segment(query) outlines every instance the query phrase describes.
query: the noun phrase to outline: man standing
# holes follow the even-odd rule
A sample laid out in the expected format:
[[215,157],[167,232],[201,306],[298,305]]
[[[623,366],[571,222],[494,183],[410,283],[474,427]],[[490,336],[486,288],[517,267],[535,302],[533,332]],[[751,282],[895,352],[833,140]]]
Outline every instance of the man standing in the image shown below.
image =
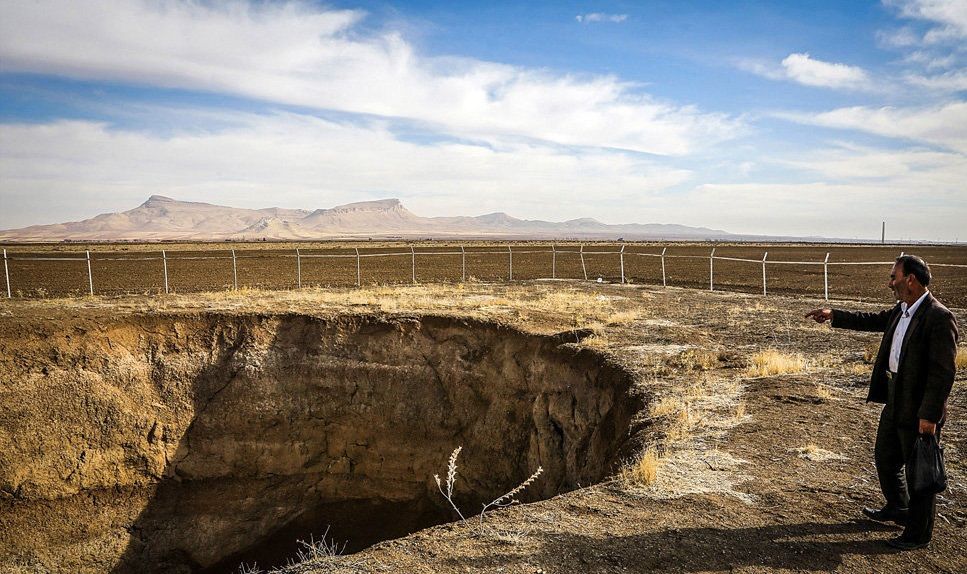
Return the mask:
[[953,314],[926,290],[931,278],[929,267],[920,257],[904,255],[896,259],[888,284],[898,301],[896,307],[877,313],[867,313],[818,308],[805,315],[819,323],[831,320],[833,327],[884,333],[873,369],[867,401],[885,404],[879,420],[874,451],[875,466],[886,504],[882,509],[863,508],[863,513],[871,519],[882,522],[891,521],[904,526],[903,534],[886,542],[901,551],[925,547],[931,539],[934,522],[936,495],[909,495],[902,470],[909,457],[918,434],[935,434],[938,439],[946,415],[946,403],[955,377],[958,330]]

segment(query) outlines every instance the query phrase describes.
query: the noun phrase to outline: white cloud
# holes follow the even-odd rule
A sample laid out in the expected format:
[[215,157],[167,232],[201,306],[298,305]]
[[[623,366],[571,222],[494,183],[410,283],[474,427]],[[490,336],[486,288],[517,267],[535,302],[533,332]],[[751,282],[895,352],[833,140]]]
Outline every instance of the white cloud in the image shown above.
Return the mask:
[[608,22],[613,23],[621,23],[627,20],[628,16],[627,14],[617,14],[595,13],[588,13],[586,14],[581,14],[576,16],[576,21],[580,23]]
[[926,88],[934,91],[955,93],[956,92],[967,91],[967,70],[962,69],[954,71],[947,72],[940,74],[930,75],[910,74],[905,77],[905,81],[912,85]]
[[82,3],[66,0],[40,0],[4,6],[0,27],[0,65],[5,72],[21,71],[235,94],[279,103],[415,120],[446,133],[479,138],[524,138],[578,146],[612,147],[666,155],[687,154],[700,147],[732,137],[743,127],[733,118],[655,100],[640,92],[640,87],[609,76],[581,77],[460,58],[426,58],[396,32],[364,33],[357,24],[365,17],[358,11],[326,10],[303,3],[216,3],[92,0]]
[[805,85],[839,89],[863,89],[869,87],[869,78],[867,74],[862,68],[839,63],[832,63],[814,59],[807,53],[793,53],[782,60],[781,64],[785,71],[786,76],[794,81]]
[[817,114],[776,114],[780,117],[798,122],[834,128],[855,130],[892,138],[910,139],[957,151],[967,154],[967,102],[956,101],[932,107],[914,108],[901,108],[887,107],[873,108],[860,106],[841,108]]
[[176,133],[166,138],[135,131],[110,129],[103,124],[80,121],[60,121],[48,124],[0,124],[0,168],[4,209],[0,215],[0,228],[76,218],[78,213],[89,214],[131,208],[152,194],[244,207],[325,207],[369,198],[400,197],[410,209],[421,215],[475,215],[499,209],[520,217],[562,220],[578,216],[611,217],[626,222],[634,217],[621,199],[629,196],[641,201],[656,192],[684,182],[691,173],[644,159],[639,155],[605,150],[575,150],[521,143],[496,146],[449,142],[421,144],[399,140],[381,121],[362,126],[339,124],[301,114],[227,116],[234,126],[214,132]]
[[901,17],[926,21],[935,25],[923,35],[922,42],[928,44],[957,41],[967,38],[967,1],[963,0],[884,0],[884,4],[894,7],[898,10]]
[[814,59],[807,53],[792,53],[782,60],[779,65],[758,60],[744,59],[736,62],[737,67],[751,73],[774,80],[789,80],[808,86],[847,90],[872,90],[875,86],[866,71],[859,67],[840,63],[832,63]]

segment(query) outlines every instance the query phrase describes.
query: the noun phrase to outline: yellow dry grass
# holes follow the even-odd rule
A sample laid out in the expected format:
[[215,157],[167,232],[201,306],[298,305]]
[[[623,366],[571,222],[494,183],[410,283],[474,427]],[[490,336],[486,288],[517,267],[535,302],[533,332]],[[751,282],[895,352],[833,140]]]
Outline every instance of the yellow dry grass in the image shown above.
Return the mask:
[[619,476],[622,481],[629,485],[647,486],[653,484],[657,478],[660,462],[659,458],[653,449],[647,449],[641,456],[633,461],[628,465],[622,468]]
[[678,365],[685,369],[706,371],[719,366],[720,352],[703,349],[690,349],[681,353],[678,357]]
[[863,358],[864,362],[868,364],[872,364],[875,360],[879,350],[879,341],[872,341],[865,346]]
[[960,347],[956,356],[955,362],[957,370],[967,370],[967,348]]
[[831,400],[833,396],[831,388],[826,385],[818,384],[814,391],[814,396],[818,399],[823,402],[827,402]]
[[803,447],[792,449],[798,453],[799,458],[815,462],[820,462],[832,460],[844,460],[846,457],[842,455],[819,447],[813,443],[809,443]]
[[787,374],[802,373],[806,367],[806,358],[800,353],[787,353],[774,349],[766,349],[751,356],[747,374],[752,377],[765,377]]

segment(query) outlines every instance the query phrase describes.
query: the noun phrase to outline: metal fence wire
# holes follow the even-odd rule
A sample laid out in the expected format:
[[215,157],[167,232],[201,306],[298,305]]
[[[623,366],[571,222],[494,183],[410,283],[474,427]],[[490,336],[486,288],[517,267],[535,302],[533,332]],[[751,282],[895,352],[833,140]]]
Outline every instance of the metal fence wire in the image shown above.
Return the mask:
[[[823,297],[830,299],[830,267],[891,266],[894,261],[830,261],[830,252],[821,260],[770,260],[768,250],[759,258],[717,256],[713,247],[709,254],[670,254],[665,246],[660,253],[626,251],[627,244],[603,251],[601,245],[551,246],[547,247],[523,246],[458,247],[419,251],[414,247],[265,250],[160,251],[159,255],[84,251],[83,256],[49,252],[29,253],[3,253],[7,298],[14,298],[11,275],[23,274],[25,284],[36,284],[33,290],[16,289],[19,297],[42,296],[55,291],[65,291],[69,294],[194,291],[226,289],[238,290],[240,286],[277,289],[389,282],[417,284],[420,280],[465,282],[478,277],[499,281],[531,279],[567,279],[651,283],[669,287],[671,260],[707,260],[708,290],[716,291],[716,261],[761,266],[761,294],[769,294],[770,267],[793,266],[822,269]],[[647,258],[661,263],[650,273],[629,276],[626,268],[638,258]],[[931,267],[967,268],[965,264],[931,263]],[[52,262],[63,266],[60,271],[39,268]],[[719,289],[730,287],[729,281],[719,281]],[[362,278],[365,263],[367,282]],[[244,276],[240,282],[240,266]]]

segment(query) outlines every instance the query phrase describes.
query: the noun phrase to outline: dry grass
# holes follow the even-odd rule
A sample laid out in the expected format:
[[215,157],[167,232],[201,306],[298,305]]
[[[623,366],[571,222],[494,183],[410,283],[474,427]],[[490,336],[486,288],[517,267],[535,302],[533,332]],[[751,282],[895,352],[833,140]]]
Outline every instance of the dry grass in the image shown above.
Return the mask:
[[766,377],[779,375],[801,373],[806,369],[806,358],[800,353],[787,353],[774,349],[767,349],[753,354],[750,360],[750,364],[747,370],[747,374],[752,377]]
[[737,404],[735,411],[735,419],[739,420],[744,419],[747,413],[746,405],[743,401]]
[[819,447],[813,443],[809,443],[803,447],[791,449],[798,453],[799,458],[815,462],[821,462],[831,460],[844,460],[847,458],[842,455]]
[[871,371],[871,367],[867,364],[863,363],[851,363],[853,364],[844,365],[842,371],[843,369],[844,374],[856,376],[863,375],[869,375]]
[[660,464],[660,459],[653,449],[647,449],[641,456],[633,461],[628,465],[621,469],[620,478],[626,485],[635,486],[648,486],[653,484],[657,478]]
[[713,369],[719,366],[720,356],[720,352],[703,349],[690,349],[683,352],[678,356],[677,365],[684,369],[705,371]]
[[823,384],[817,384],[814,391],[814,396],[822,402],[829,402],[833,397],[832,389],[828,386]]
[[662,418],[681,411],[684,410],[684,401],[679,397],[666,396],[656,402],[651,404],[649,408],[650,415],[655,418]]
[[865,346],[864,351],[863,357],[863,361],[868,364],[872,364],[875,360],[877,356],[879,349],[880,341],[872,341]]
[[967,348],[961,347],[958,350],[955,361],[957,370],[967,370]]

